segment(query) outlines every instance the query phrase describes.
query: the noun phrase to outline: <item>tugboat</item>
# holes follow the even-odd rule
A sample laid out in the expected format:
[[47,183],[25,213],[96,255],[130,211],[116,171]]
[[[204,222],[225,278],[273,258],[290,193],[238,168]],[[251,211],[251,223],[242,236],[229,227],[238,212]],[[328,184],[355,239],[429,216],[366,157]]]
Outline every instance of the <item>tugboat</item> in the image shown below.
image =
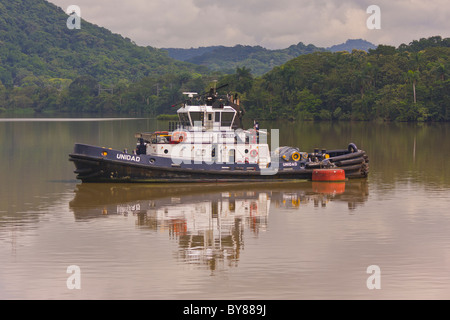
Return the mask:
[[84,182],[220,182],[255,181],[314,180],[314,174],[319,171],[334,172],[341,171],[343,176],[338,179],[366,178],[369,172],[368,157],[365,151],[358,149],[354,143],[349,143],[346,149],[326,150],[316,149],[309,153],[302,151],[295,147],[285,146],[278,147],[277,130],[271,130],[271,145],[274,150],[270,151],[267,139],[270,133],[259,129],[257,122],[252,129],[244,130],[242,126],[242,118],[245,112],[239,102],[237,95],[218,95],[218,90],[223,86],[200,95],[194,92],[183,92],[188,97],[177,111],[179,121],[171,124],[169,131],[143,132],[136,133],[137,143],[136,148],[130,153],[114,149],[77,143],[68,159],[75,163],[77,178]]

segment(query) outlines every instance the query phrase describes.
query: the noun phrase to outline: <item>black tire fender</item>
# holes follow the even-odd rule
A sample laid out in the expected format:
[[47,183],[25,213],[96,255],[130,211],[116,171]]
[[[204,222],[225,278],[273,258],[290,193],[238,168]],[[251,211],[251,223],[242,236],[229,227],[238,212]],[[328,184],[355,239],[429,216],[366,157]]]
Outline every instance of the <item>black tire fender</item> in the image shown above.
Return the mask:
[[348,151],[354,153],[352,152],[357,152],[358,150],[358,149],[355,143],[350,143],[348,146]]

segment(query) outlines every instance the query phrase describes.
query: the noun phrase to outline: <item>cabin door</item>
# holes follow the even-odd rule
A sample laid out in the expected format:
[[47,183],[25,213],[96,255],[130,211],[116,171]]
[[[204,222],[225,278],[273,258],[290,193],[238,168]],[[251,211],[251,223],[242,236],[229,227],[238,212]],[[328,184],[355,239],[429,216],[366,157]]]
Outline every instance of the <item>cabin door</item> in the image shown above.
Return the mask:
[[214,113],[212,112],[207,112],[206,114],[205,125],[206,129],[211,129],[213,128],[214,120]]
[[217,111],[215,112],[214,113],[214,127],[215,129],[219,129],[220,127],[221,116],[221,112]]
[[229,159],[228,158],[228,163],[232,164],[235,163],[235,149],[230,149],[228,153]]

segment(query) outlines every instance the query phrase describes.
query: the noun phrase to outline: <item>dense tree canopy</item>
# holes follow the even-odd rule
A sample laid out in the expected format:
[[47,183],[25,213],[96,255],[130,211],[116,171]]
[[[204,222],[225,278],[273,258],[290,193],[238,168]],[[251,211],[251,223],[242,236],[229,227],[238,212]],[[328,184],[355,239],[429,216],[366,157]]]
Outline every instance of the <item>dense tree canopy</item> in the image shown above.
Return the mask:
[[[7,114],[60,112],[141,114],[147,117],[176,112],[171,106],[181,100],[183,91],[206,92],[216,79],[219,85],[230,84],[226,90],[238,92],[249,116],[261,119],[349,120],[450,121],[450,39],[438,36],[418,40],[395,47],[382,45],[368,51],[316,52],[298,56],[262,75],[255,75],[250,64],[236,67],[233,74],[221,74],[196,65],[174,60],[164,50],[138,46],[128,39],[82,20],[82,29],[68,29],[66,25],[67,16],[62,9],[43,0],[5,0],[0,3],[0,113]],[[252,48],[238,48],[243,55]],[[308,49],[298,45],[290,49]]]
[[402,45],[398,48],[381,45],[368,53],[361,51],[328,53],[320,52],[300,56],[266,74],[260,79],[255,80],[250,90],[243,91],[250,111],[255,117],[270,118],[303,119],[307,120],[320,119],[370,120],[375,119],[406,121],[450,121],[450,40],[438,37],[413,42],[409,45]]
[[259,76],[269,71],[276,66],[278,66],[302,54],[307,54],[319,51],[325,51],[325,48],[319,48],[311,44],[305,45],[301,42],[296,45],[292,45],[284,49],[271,50],[258,46],[249,46],[237,45],[233,47],[219,47],[204,54],[187,59],[186,61],[199,65],[208,66],[209,69],[215,71],[221,71],[225,73],[233,73],[236,68],[246,67],[252,70],[252,74]]
[[[0,110],[13,109],[17,112],[21,110],[49,111],[55,108],[61,110],[96,111],[97,103],[104,104],[94,92],[101,93],[98,86],[109,87],[123,87],[124,82],[135,83],[147,77],[159,78],[168,74],[175,75],[186,73],[193,75],[200,75],[208,73],[206,68],[178,61],[170,58],[165,51],[150,47],[139,47],[129,39],[82,20],[80,29],[69,29],[67,25],[68,15],[60,8],[43,0],[5,0],[0,3],[0,93]],[[79,83],[89,78],[93,80],[85,85],[97,87],[77,92],[77,98],[82,106],[74,107],[76,101],[73,86],[69,87],[72,82]]]

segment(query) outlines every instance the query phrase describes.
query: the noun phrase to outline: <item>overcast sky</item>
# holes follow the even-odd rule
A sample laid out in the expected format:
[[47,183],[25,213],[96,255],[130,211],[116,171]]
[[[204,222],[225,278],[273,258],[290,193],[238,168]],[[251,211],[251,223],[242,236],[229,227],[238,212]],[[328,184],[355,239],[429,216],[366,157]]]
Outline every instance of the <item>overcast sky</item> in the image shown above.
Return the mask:
[[[184,48],[217,45],[233,46],[237,44],[248,45],[259,45],[271,49],[285,48],[299,42],[325,47],[344,42],[348,39],[364,39],[376,44],[385,44],[397,46],[420,38],[438,35],[445,37],[450,37],[450,0],[327,0],[145,0],[48,0],[65,10],[70,5],[78,5],[81,10],[81,18],[129,38],[141,46]],[[372,5],[377,5],[380,9],[380,29],[368,29],[367,20],[374,22],[371,18],[373,12],[367,14],[367,8]]]

